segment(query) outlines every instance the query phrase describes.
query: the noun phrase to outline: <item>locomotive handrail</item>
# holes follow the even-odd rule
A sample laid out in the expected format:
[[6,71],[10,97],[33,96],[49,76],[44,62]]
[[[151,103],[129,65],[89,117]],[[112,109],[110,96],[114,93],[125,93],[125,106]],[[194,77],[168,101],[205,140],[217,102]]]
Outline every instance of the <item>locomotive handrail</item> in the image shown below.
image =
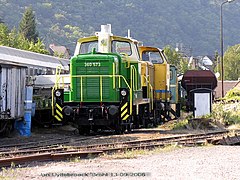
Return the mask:
[[[102,102],[103,98],[102,95],[103,97],[102,92],[102,76],[100,76],[100,101]],[[81,86],[82,88],[82,83]],[[113,77],[113,79],[114,79],[114,78]],[[113,88],[114,90],[114,87]]]
[[[103,87],[102,80],[104,78],[117,78],[119,79],[119,83],[118,84],[120,88],[121,86],[120,79],[121,81],[121,77],[129,90],[130,100],[130,114],[132,114],[132,109],[133,99],[132,92],[132,88],[127,81],[124,76],[120,75],[73,75],[67,74],[69,75],[62,75],[57,78],[55,85],[53,89],[52,94],[53,94],[55,89],[59,87],[64,87],[64,78],[69,78],[70,76],[71,80],[73,78],[80,78],[81,87],[80,91],[81,99],[81,103],[83,100],[83,88],[82,90],[83,84],[83,78],[99,78],[100,80],[100,101],[102,101],[103,97],[102,85]],[[59,80],[62,79],[62,81]],[[62,86],[60,85],[63,84]],[[53,95],[52,98],[54,97]],[[53,112],[54,114],[54,111]]]
[[52,109],[52,116],[54,116],[54,107],[53,109],[54,105],[54,91],[59,88],[61,88],[57,85],[59,85],[60,78],[60,74],[62,69],[62,66],[57,66],[56,69],[56,82],[52,89],[52,103],[51,101]]
[[[153,111],[153,88],[150,82],[146,76],[142,75],[143,79],[144,77],[146,81],[147,82],[151,90],[149,91],[151,91],[150,96],[151,94],[150,98],[152,103],[150,104],[152,104],[151,108]],[[149,90],[149,89],[148,88],[148,90]]]
[[[115,74],[115,63],[113,61],[113,77]],[[113,79],[113,89],[115,89],[115,76]]]
[[125,57],[126,61],[125,67],[128,68],[130,67],[130,61],[129,56],[125,53],[119,53],[124,56],[122,56],[124,60]]
[[[61,67],[59,66],[57,66],[56,71],[56,80],[58,83],[60,74],[61,70]],[[54,84],[57,85],[59,84]],[[58,88],[57,86],[56,88]]]
[[137,71],[135,66],[133,65],[131,65],[131,79],[130,77],[131,81],[131,86],[133,90],[134,91],[138,90],[137,87],[137,79],[138,81],[137,76]]

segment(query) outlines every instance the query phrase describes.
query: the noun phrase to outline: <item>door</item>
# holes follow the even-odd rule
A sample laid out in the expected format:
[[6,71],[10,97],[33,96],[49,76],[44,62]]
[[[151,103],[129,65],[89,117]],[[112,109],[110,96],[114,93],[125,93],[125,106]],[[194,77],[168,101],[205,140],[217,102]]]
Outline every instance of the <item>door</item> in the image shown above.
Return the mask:
[[211,94],[209,93],[194,93],[194,108],[195,106],[194,114],[195,118],[201,116],[205,115],[210,114],[211,110]]

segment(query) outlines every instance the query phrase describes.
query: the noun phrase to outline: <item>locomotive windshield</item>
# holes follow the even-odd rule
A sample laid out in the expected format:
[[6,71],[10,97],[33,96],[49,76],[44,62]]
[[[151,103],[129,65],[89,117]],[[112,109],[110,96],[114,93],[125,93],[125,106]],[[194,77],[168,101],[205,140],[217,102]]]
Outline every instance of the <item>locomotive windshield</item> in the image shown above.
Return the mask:
[[91,41],[89,42],[83,42],[81,45],[80,50],[80,54],[84,54],[92,52],[93,48],[97,49],[95,50],[98,51],[98,41]]
[[144,61],[148,61],[153,63],[154,64],[162,64],[164,62],[159,52],[145,51],[144,51],[142,55],[143,62]]
[[131,46],[129,42],[119,41],[113,41],[112,44],[112,52],[120,54],[127,54],[129,57],[132,53]]
[[[118,41],[114,40],[113,42],[112,40],[112,46],[111,48],[113,53],[123,54],[127,54],[129,57],[132,53],[131,46],[129,42],[122,41]],[[84,54],[92,52],[93,48],[95,48],[98,53],[98,41],[91,41],[89,42],[85,42],[81,43],[80,50],[80,54]]]

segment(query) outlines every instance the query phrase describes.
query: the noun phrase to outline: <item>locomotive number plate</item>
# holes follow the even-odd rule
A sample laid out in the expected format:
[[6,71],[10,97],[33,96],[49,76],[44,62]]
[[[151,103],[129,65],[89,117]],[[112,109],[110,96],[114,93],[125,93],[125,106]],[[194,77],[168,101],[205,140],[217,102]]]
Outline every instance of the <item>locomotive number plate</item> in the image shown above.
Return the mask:
[[100,67],[101,65],[101,63],[99,62],[86,62],[84,63],[85,67]]

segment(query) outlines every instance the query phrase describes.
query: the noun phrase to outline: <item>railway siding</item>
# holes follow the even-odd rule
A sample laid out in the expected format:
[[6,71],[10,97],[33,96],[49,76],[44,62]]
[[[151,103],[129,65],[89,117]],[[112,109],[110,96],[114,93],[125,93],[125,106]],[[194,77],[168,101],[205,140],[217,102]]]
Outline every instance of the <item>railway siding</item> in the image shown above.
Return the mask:
[[[28,163],[35,161],[56,161],[74,158],[75,157],[86,158],[90,155],[93,156],[97,156],[104,153],[111,154],[111,153],[122,152],[127,150],[146,149],[152,149],[158,147],[164,147],[171,144],[176,143],[182,146],[194,146],[203,145],[207,143],[219,144],[223,144],[223,142],[229,142],[239,143],[239,135],[234,135],[234,140],[227,136],[228,131],[219,131],[215,132],[203,133],[192,135],[182,135],[167,137],[153,138],[130,141],[121,142],[105,143],[86,144],[81,146],[74,145],[71,141],[72,137],[67,137],[70,139],[63,139],[61,144],[60,140],[57,146],[41,146],[41,149],[37,143],[36,147],[32,146],[26,151],[23,151],[24,148],[21,145],[19,151],[17,148],[9,152],[9,148],[14,149],[14,144],[13,147],[8,146],[5,151],[1,151],[0,167],[4,167],[8,166]],[[84,138],[75,139],[75,142],[79,141],[89,140],[90,137]],[[94,140],[100,139],[104,137],[99,137]],[[27,146],[32,143],[26,143]],[[228,141],[227,140],[223,137],[227,137]]]

